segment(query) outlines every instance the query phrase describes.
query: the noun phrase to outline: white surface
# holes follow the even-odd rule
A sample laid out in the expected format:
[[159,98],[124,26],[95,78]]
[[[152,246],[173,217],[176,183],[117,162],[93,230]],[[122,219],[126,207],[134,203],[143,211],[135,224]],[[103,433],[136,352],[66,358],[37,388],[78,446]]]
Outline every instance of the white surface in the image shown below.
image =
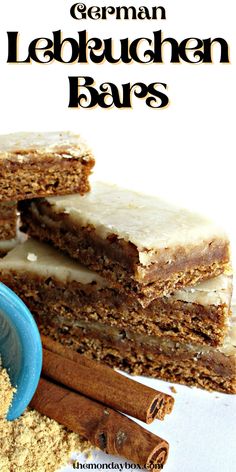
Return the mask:
[[[173,395],[175,400],[173,412],[162,421],[157,420],[149,426],[145,425],[147,429],[165,439],[170,443],[170,450],[169,457],[166,464],[163,469],[166,472],[232,472],[236,471],[236,396],[221,394],[217,392],[208,392],[195,388],[190,388],[158,380],[136,377],[131,377],[149,386]],[[87,462],[100,463],[109,463],[113,462],[121,464],[126,462],[120,458],[106,455],[98,451],[94,451],[92,461],[88,460]],[[175,385],[177,393],[173,394],[168,387],[172,385]],[[69,466],[62,469],[65,472],[76,470]],[[81,462],[84,462],[84,457],[80,456]]]
[[[72,19],[69,14],[69,8],[75,0],[43,0],[36,2],[29,0],[13,0],[9,2],[0,2],[0,66],[1,82],[0,91],[1,117],[0,132],[5,133],[18,131],[65,130],[69,129],[85,136],[93,148],[97,159],[95,178],[114,182],[124,186],[150,192],[197,211],[204,212],[224,226],[231,236],[233,246],[236,251],[235,185],[236,181],[235,167],[236,51],[235,19],[236,9],[235,0],[199,0],[195,3],[190,0],[165,0],[156,4],[163,4],[167,11],[167,20],[160,22],[118,22],[114,20],[79,22]],[[76,31],[86,29],[94,36],[123,38],[150,35],[153,30],[163,29],[164,34],[181,39],[194,35],[202,38],[223,36],[230,45],[231,64],[190,65],[186,64],[145,65],[63,65],[55,63],[48,65],[6,65],[7,49],[7,31],[20,31],[20,57],[26,57],[29,42],[37,36],[50,36],[53,30],[62,29],[65,36],[76,36]],[[149,428],[170,441],[171,449],[165,472],[234,472],[236,468],[235,446],[236,438],[236,399],[228,396],[177,386],[176,405],[173,414],[164,421],[155,423]],[[116,83],[161,81],[167,83],[170,105],[164,110],[149,110],[141,100],[135,102],[132,110],[86,110],[68,109],[68,75],[91,75],[99,83],[109,81]],[[147,381],[154,386],[161,386],[169,392],[168,385],[157,381]],[[109,5],[110,1],[98,0],[88,4]],[[131,4],[131,1],[124,0],[119,4]],[[146,0],[145,4],[154,5],[154,1]]]

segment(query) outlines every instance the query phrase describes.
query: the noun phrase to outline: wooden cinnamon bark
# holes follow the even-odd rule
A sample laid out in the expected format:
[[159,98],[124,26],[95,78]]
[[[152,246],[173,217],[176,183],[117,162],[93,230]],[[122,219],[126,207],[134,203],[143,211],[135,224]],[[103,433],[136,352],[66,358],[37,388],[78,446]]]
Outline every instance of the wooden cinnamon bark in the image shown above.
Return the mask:
[[43,374],[68,387],[113,408],[147,423],[151,423],[156,418],[163,420],[165,415],[171,412],[174,404],[174,398],[171,396],[148,387],[140,383],[130,379],[116,372],[112,369],[88,358],[54,341],[48,337],[42,335],[42,342],[44,347],[43,354]]
[[94,446],[98,447],[107,453],[122,456],[144,467],[150,468],[155,464],[159,464],[163,465],[167,459],[169,446],[166,441],[146,430],[123,415],[117,412],[79,394],[41,378],[36,392],[31,402],[30,406],[45,415],[57,421],[76,433],[80,434],[89,440]]

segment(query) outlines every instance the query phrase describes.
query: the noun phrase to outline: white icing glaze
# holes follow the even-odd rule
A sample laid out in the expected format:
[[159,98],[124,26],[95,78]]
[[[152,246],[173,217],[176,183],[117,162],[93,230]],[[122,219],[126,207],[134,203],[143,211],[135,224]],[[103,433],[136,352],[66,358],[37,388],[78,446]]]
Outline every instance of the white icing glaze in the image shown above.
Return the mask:
[[64,282],[77,281],[83,284],[88,284],[94,281],[100,286],[105,285],[105,281],[97,274],[83,267],[76,262],[50,246],[36,241],[32,239],[29,239],[23,243],[18,245],[2,259],[0,261],[0,269],[2,268],[12,270],[16,270],[38,274],[47,277],[53,277]]
[[43,155],[46,154],[58,154],[62,157],[67,158],[74,157],[78,157],[85,154],[88,154],[89,150],[86,144],[79,135],[74,134],[70,132],[53,132],[37,133],[33,132],[29,133],[19,132],[21,133],[14,133],[6,135],[0,135],[0,159],[14,156],[19,162],[23,162],[31,154]]
[[230,303],[232,292],[232,277],[228,275],[223,274],[215,278],[207,280],[196,285],[192,287],[187,287],[178,291],[171,295],[172,299],[184,301],[190,303],[197,303],[203,305],[213,305],[217,306],[223,304],[229,305]]
[[[232,305],[232,315],[229,321],[229,326],[227,334],[225,338],[223,346],[219,348],[220,351],[226,355],[235,355],[236,357],[236,305]],[[236,371],[235,374],[236,376]]]
[[93,225],[98,235],[104,238],[113,233],[126,241],[129,241],[138,247],[140,263],[147,265],[153,260],[153,254],[161,250],[177,247],[192,247],[205,242],[210,242],[217,238],[227,240],[225,233],[209,220],[202,216],[191,212],[185,209],[178,208],[156,197],[138,193],[109,184],[97,182],[93,183],[92,190],[84,196],[74,195],[46,198],[53,207],[55,211],[68,213],[70,218],[82,226]]
[[15,239],[5,240],[0,240],[0,250],[6,251],[10,251],[11,249],[15,247],[18,242],[18,240],[16,237]]
[[0,250],[5,251],[9,251],[13,249],[17,244],[22,243],[28,239],[27,235],[19,230],[19,221],[17,221],[16,238],[8,240],[0,240]]
[[32,253],[28,253],[27,258],[28,261],[32,262],[36,262],[38,258],[38,256],[36,254]]

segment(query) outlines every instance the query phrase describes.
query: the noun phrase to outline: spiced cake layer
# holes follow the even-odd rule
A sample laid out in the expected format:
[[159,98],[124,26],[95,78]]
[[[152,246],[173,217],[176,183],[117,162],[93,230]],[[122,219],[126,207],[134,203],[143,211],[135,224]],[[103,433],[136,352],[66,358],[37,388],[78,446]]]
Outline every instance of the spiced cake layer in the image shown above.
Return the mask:
[[1,202],[0,200],[0,241],[12,239],[16,237],[17,225],[17,206],[16,202]]
[[122,330],[131,330],[139,335],[147,335],[159,337],[167,336],[173,339],[184,340],[199,344],[216,346],[222,344],[224,336],[227,330],[230,314],[230,304],[232,288],[231,276],[221,275],[215,278],[175,292],[170,295],[153,300],[147,307],[143,307],[135,297],[110,287],[107,281],[96,273],[91,271],[49,245],[30,239],[23,244],[19,245],[0,262],[0,280],[13,289],[26,303],[34,315],[40,318],[45,316],[49,318],[62,317],[70,323],[80,321],[101,323]]
[[58,341],[87,356],[135,375],[145,375],[172,382],[176,382],[190,386],[195,386],[210,390],[215,390],[225,393],[236,393],[236,318],[232,325],[222,347],[216,348],[173,341],[169,338],[135,334],[131,331],[108,326],[101,323],[84,321],[70,322],[62,317],[54,317],[44,316],[38,322],[40,332]]
[[0,135],[0,201],[7,201],[19,200],[41,196],[79,193],[82,195],[89,190],[88,177],[94,164],[94,158],[89,148],[79,135],[68,132],[59,132],[33,133],[17,133],[5,135]]
[[94,183],[91,192],[82,197],[75,195],[49,198],[25,202],[21,206],[23,228],[29,235],[51,243],[107,279],[113,286],[135,295],[144,306],[149,304],[152,299],[166,295],[174,290],[217,276],[225,271],[230,262],[229,241],[224,232],[204,217],[173,206],[155,197],[141,194],[104,183]]

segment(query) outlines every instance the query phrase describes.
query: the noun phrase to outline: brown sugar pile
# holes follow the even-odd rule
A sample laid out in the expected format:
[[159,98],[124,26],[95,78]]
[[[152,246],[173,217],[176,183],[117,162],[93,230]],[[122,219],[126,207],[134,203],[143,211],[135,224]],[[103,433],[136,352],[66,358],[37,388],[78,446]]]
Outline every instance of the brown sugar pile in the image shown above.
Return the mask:
[[11,385],[10,380],[8,374],[6,370],[2,368],[1,363],[1,357],[0,359],[0,421],[4,418],[5,418],[12,402],[13,396],[15,390]]
[[1,414],[0,419],[0,472],[30,472],[34,471],[41,472],[56,472],[59,468],[68,463],[71,453],[75,451],[79,452],[88,451],[91,446],[87,441],[76,434],[70,432],[65,428],[54,421],[44,416],[33,410],[27,409],[25,413],[15,421],[9,422],[5,418],[13,397],[14,390],[11,385],[9,377],[6,370],[0,368],[0,410]]

